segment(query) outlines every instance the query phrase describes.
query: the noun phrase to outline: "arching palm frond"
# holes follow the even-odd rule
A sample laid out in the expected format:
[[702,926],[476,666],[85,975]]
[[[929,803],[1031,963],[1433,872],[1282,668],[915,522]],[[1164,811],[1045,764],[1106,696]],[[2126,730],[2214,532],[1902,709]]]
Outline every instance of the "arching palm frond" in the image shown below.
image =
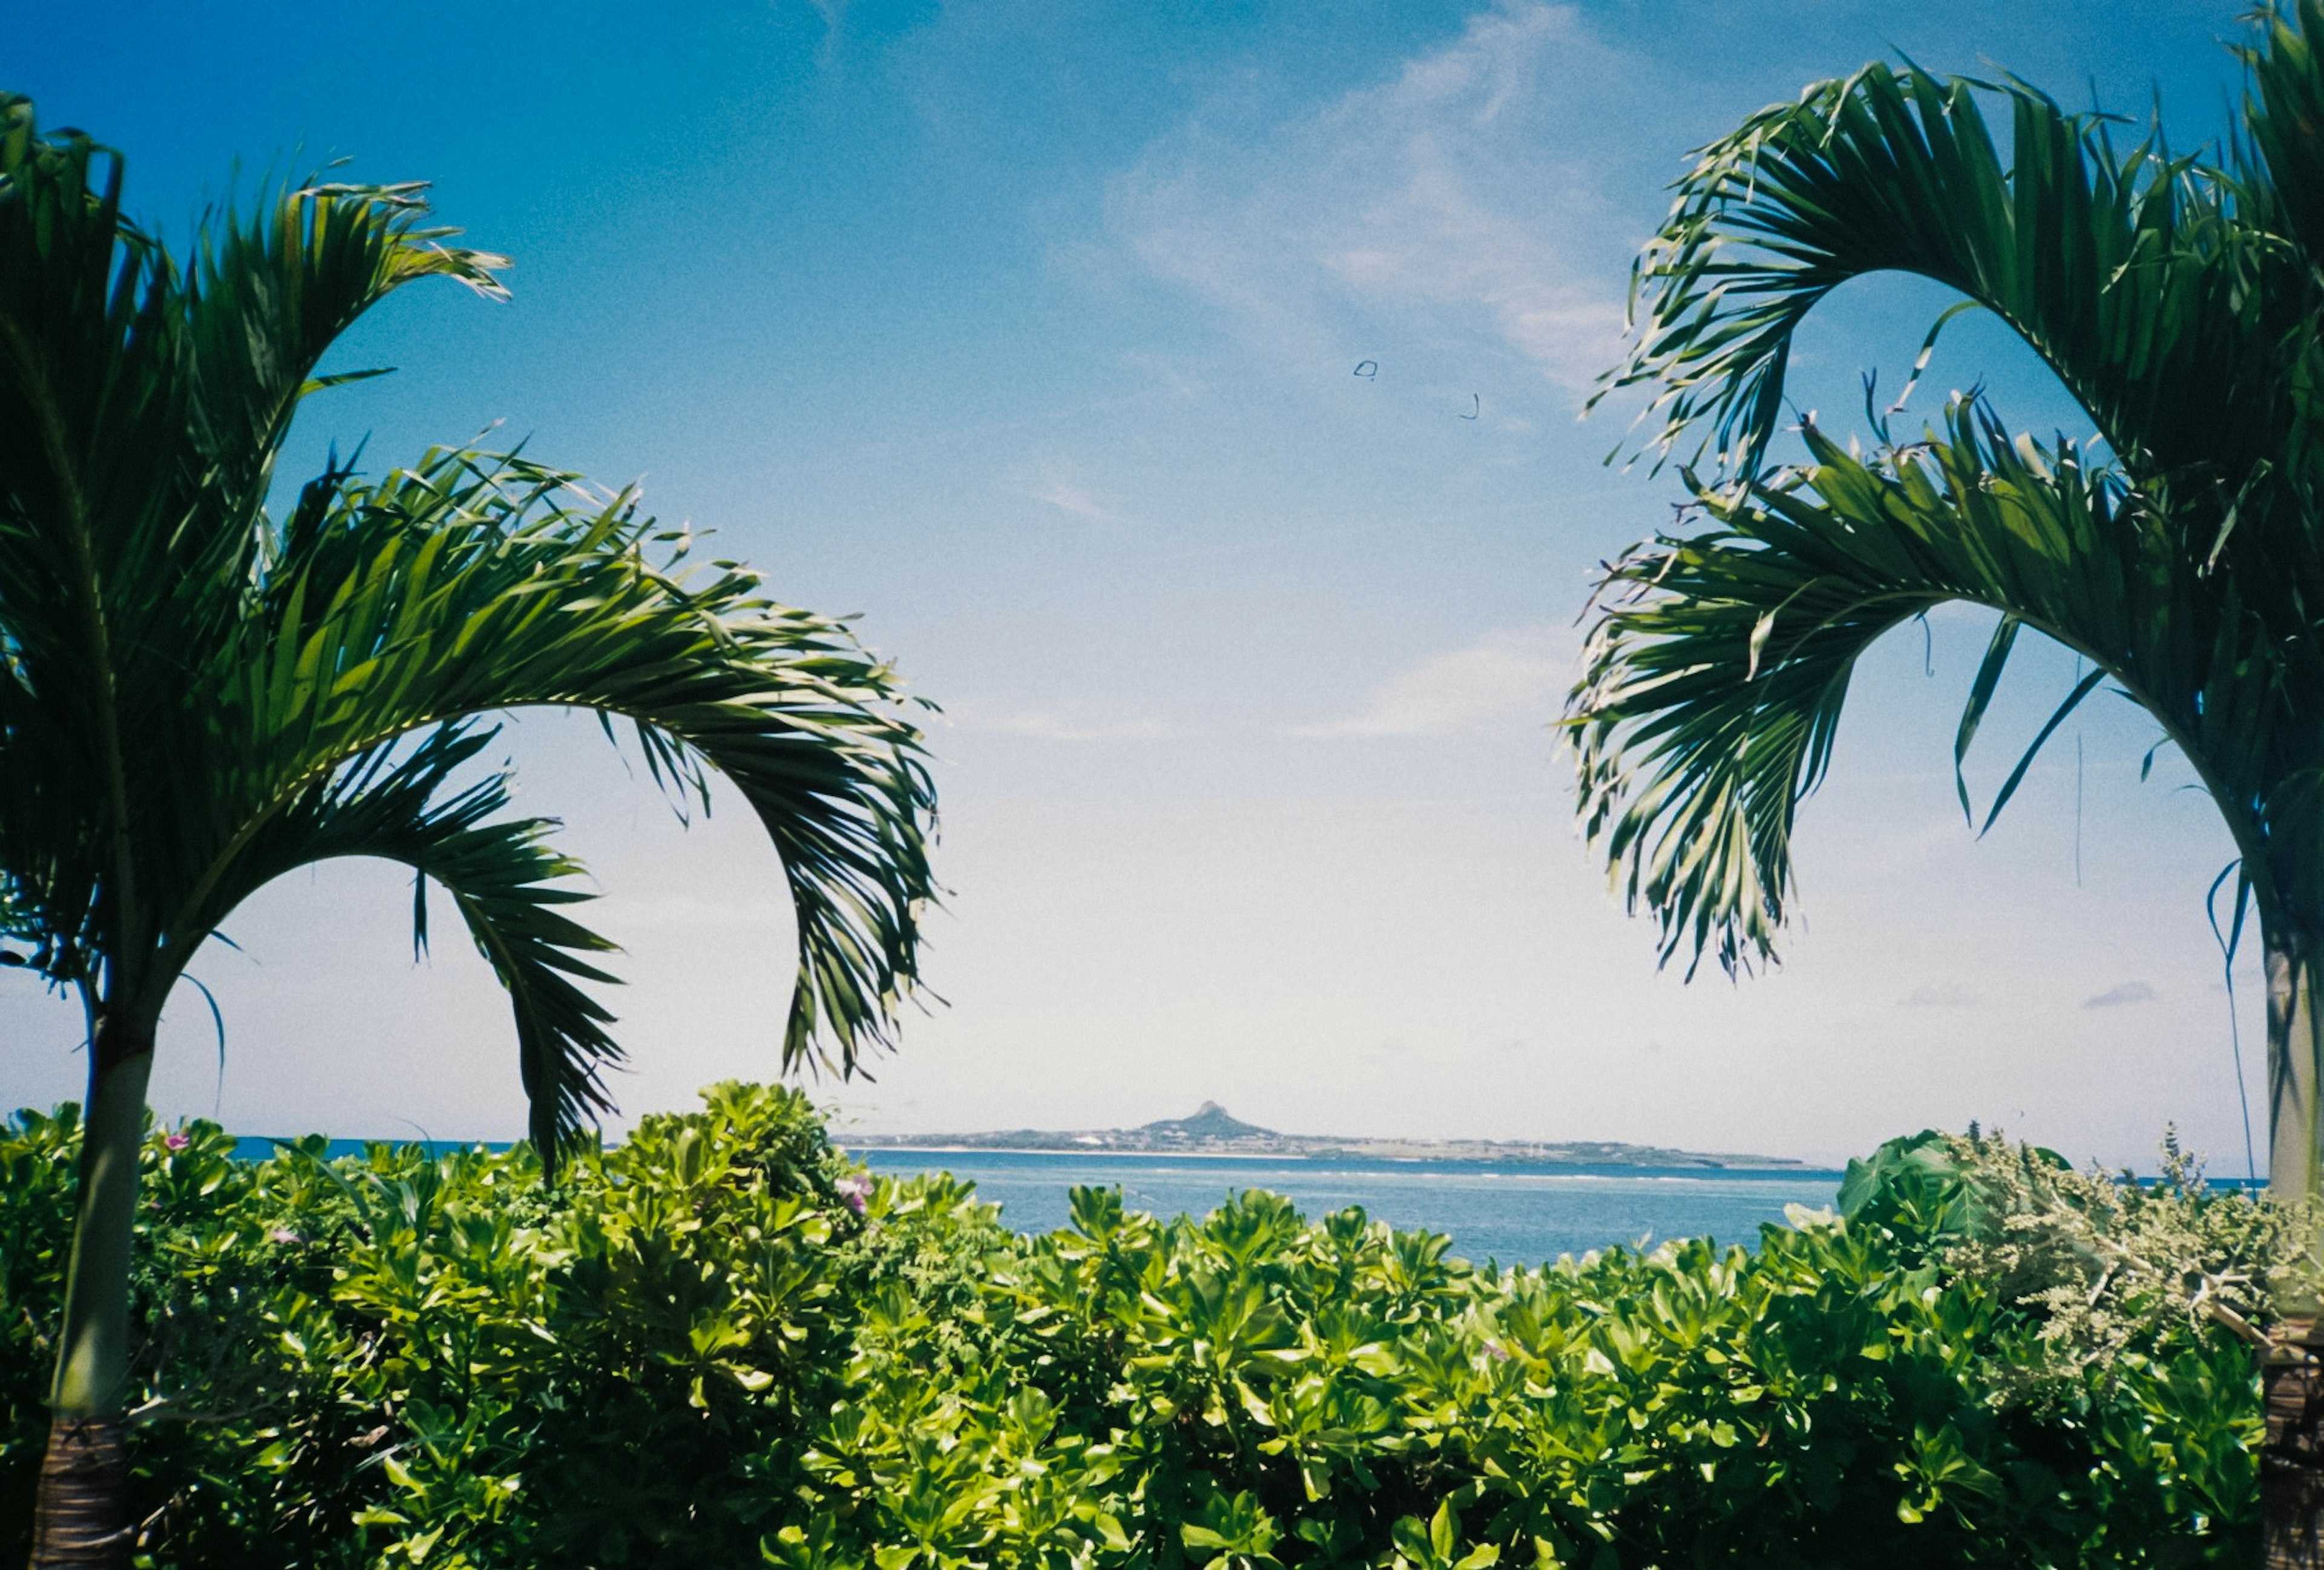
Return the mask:
[[[168,565],[174,591],[114,611],[115,626],[141,653],[168,659],[179,649],[214,645],[225,638],[271,541],[261,526],[280,448],[299,405],[309,394],[371,372],[318,377],[318,364],[337,337],[395,290],[422,278],[448,277],[488,298],[506,297],[495,273],[505,259],[443,244],[456,230],[427,224],[424,187],[317,184],[283,192],[244,216],[228,210],[197,237],[194,263],[180,282],[173,377],[184,389],[175,485],[146,531],[107,542],[113,559],[131,568]],[[123,685],[141,693],[154,685],[130,680]]]
[[190,384],[189,441],[203,461],[194,527],[233,539],[236,551],[252,548],[249,521],[263,513],[279,448],[300,400],[312,392],[377,372],[360,371],[318,379],[315,371],[327,350],[364,312],[405,284],[428,277],[448,277],[491,299],[506,298],[496,272],[509,265],[504,258],[442,244],[458,231],[429,224],[423,185],[374,186],[321,183],[290,191],[244,217],[229,212],[219,220],[216,238],[198,245],[198,265],[185,282],[184,374]]
[[[1636,348],[1611,385],[1652,384],[1664,448],[1702,422],[1723,466],[1743,474],[1757,468],[1779,422],[1790,345],[1800,322],[1837,286],[1885,271],[1915,274],[1952,288],[2007,322],[2052,368],[2135,476],[2197,469],[2234,490],[2255,465],[2278,459],[2290,417],[2282,358],[2316,306],[2311,259],[2295,242],[2256,226],[2238,206],[2236,183],[2217,170],[2167,153],[2153,132],[2122,152],[2102,117],[2067,114],[2047,97],[2017,83],[1996,88],[1877,63],[1760,113],[1704,150],[1679,185],[1674,214],[1637,263],[1633,283],[1645,306]],[[2009,107],[2013,136],[2007,162],[1997,148],[1979,102],[1987,92]]]
[[337,337],[395,289],[422,277],[446,276],[497,297],[502,258],[443,244],[456,230],[426,225],[422,186],[319,185],[285,191],[243,217],[230,212],[197,237],[197,260],[187,276],[118,213],[119,160],[82,135],[37,136],[27,101],[0,94],[0,469],[8,500],[10,620],[33,626],[61,612],[62,648],[84,653],[88,615],[74,597],[95,575],[113,662],[124,667],[172,652],[150,619],[169,606],[220,600],[217,574],[234,579],[263,541],[258,531],[276,454],[301,397],[340,378],[315,378],[316,365]]
[[531,1109],[530,1135],[552,1172],[559,1151],[612,1108],[601,1071],[624,1056],[606,1030],[613,1018],[578,983],[611,984],[615,979],[580,956],[611,950],[613,945],[562,912],[590,895],[564,882],[582,870],[548,844],[549,819],[495,817],[508,804],[507,775],[494,772],[462,786],[456,775],[496,734],[453,723],[427,733],[409,749],[383,743],[303,790],[264,819],[238,845],[230,873],[214,887],[208,908],[222,917],[247,896],[284,873],[332,858],[373,857],[403,864],[415,873],[415,947],[429,942],[425,882],[432,881],[448,891],[472,937],[510,996],[517,1027],[520,1067]]
[[894,1010],[916,979],[919,910],[936,891],[926,855],[935,811],[932,788],[895,679],[837,623],[768,601],[755,574],[721,563],[695,581],[647,554],[656,541],[631,496],[591,494],[572,476],[513,457],[446,450],[369,485],[342,477],[300,509],[281,535],[245,626],[204,675],[206,698],[175,751],[209,760],[198,792],[156,779],[139,798],[139,810],[176,828],[153,843],[182,898],[164,921],[170,932],[207,932],[254,883],[244,849],[275,816],[385,744],[466,716],[532,706],[583,708],[634,724],[654,769],[677,787],[704,790],[710,770],[734,781],[779,853],[799,928],[798,988],[782,1051],[786,1066],[814,1057],[847,1072],[891,1030]]
[[[2260,878],[2269,864],[2267,787],[2288,748],[2314,745],[2275,724],[2253,662],[2313,656],[2272,646],[2227,582],[2181,572],[2171,531],[2067,443],[2047,450],[2015,442],[1964,401],[1953,406],[1947,439],[1864,460],[1811,429],[1813,465],[1748,490],[1705,495],[1718,527],[1697,535],[1656,538],[1616,564],[1566,719],[1580,751],[1584,828],[1607,855],[1630,901],[1658,918],[1666,960],[1684,947],[1735,970],[1772,956],[1792,882],[1791,838],[1796,809],[1826,769],[1855,662],[1878,637],[1942,603],[1961,601],[1995,609],[2005,617],[1961,721],[1956,756],[1968,751],[2018,627],[2032,627],[2073,647],[2095,666],[2065,709],[2107,677],[2129,688],[2202,768]],[[2022,762],[1996,797],[1987,824],[2024,776]]]

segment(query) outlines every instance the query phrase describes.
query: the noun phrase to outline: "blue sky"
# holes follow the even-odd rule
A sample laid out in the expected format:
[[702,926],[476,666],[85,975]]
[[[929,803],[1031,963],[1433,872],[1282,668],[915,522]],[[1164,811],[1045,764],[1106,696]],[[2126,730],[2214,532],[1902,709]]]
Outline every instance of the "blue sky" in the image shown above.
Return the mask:
[[[2158,94],[2180,143],[2216,134],[2236,84],[2235,4],[1900,6],[1663,0],[1612,5],[891,5],[703,0],[675,5],[115,5],[44,10],[0,49],[0,80],[128,153],[130,207],[180,240],[202,206],[345,155],[346,178],[430,180],[443,218],[516,261],[503,307],[448,287],[407,291],[347,338],[337,365],[400,368],[309,405],[287,473],[364,438],[373,466],[487,429],[710,531],[793,602],[844,613],[935,701],[949,907],[932,926],[933,1002],[871,1084],[824,1089],[853,1127],[901,1130],[1142,1122],[1215,1097],[1251,1121],[1310,1131],[1641,1140],[1831,1157],[1927,1124],[1998,1123],[2081,1156],[2142,1160],[2171,1119],[2225,1171],[2243,1166],[2226,998],[2201,895],[2231,852],[2182,766],[2136,781],[2153,729],[2118,703],[2062,732],[1999,827],[1976,842],[1953,805],[1948,740],[1985,628],[1966,612],[1882,646],[1860,677],[1831,781],[1804,814],[1802,926],[1781,973],[1738,984],[1656,973],[1650,928],[1622,914],[1572,829],[1568,773],[1551,734],[1593,564],[1666,520],[1674,485],[1600,464],[1625,417],[1574,418],[1594,375],[1618,353],[1625,273],[1688,149],[1807,82],[1900,51],[1932,69],[2019,74],[2070,99],[2143,114]],[[197,967],[227,1021],[223,1068],[208,1010],[189,988],[165,1023],[156,1105],[253,1131],[509,1137],[522,1126],[512,1040],[488,974],[448,943],[414,968],[400,876],[357,864],[268,890]],[[789,970],[776,863],[735,810],[685,830],[586,724],[539,716],[511,727],[528,809],[560,816],[604,894],[595,916],[622,945],[623,1114],[680,1104],[710,1078],[771,1074]],[[1886,280],[1845,291],[1805,338],[1794,394],[1843,425],[1868,365],[1897,382],[1941,296]],[[41,1104],[78,1093],[76,1015],[20,983],[0,984],[0,1099]],[[1985,382],[2013,421],[2073,430],[2073,412],[2018,345],[1966,318],[1940,347],[1930,391]],[[1988,792],[2073,673],[2037,656],[2019,668],[1973,777]],[[2246,1062],[2257,1070],[2255,989],[2245,987]]]

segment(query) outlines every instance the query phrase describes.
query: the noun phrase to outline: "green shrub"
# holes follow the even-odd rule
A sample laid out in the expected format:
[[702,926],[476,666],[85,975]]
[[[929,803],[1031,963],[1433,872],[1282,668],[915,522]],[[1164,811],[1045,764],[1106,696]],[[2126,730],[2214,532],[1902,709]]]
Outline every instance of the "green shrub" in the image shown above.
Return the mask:
[[[153,1564],[263,1565],[736,1563],[752,1560],[814,1417],[834,1399],[850,1341],[834,1240],[861,1227],[839,1187],[849,1178],[805,1099],[780,1088],[722,1085],[703,1114],[648,1118],[620,1150],[576,1160],[550,1192],[529,1154],[372,1148],[364,1158],[325,1162],[314,1140],[257,1164],[233,1159],[233,1140],[202,1122],[148,1141],[136,1301],[139,1325],[136,1474]],[[21,1553],[45,1420],[40,1408],[60,1290],[77,1124],[70,1113],[19,1116],[0,1144],[6,1432],[0,1443],[0,1527]]]
[[[1444,1238],[1392,1232],[1354,1210],[1305,1221],[1278,1196],[1247,1193],[1201,1221],[1127,1214],[1117,1191],[1076,1190],[1069,1230],[1023,1240],[950,1178],[871,1183],[830,1149],[806,1100],[780,1088],[719,1085],[702,1113],[655,1118],[545,1191],[529,1154],[387,1149],[329,1162],[313,1140],[253,1164],[205,1123],[149,1139],[138,1283],[136,1470],[146,1563],[164,1566],[787,1566],[790,1570],[1487,1569],[1490,1565],[2195,1565],[2250,1557],[2259,1408],[2251,1356],[2195,1299],[2208,1290],[2259,1315],[2279,1219],[2263,1202],[2205,1194],[2192,1178],[2135,1196],[1990,1141],[1898,1141],[1853,1171],[1839,1214],[1766,1229],[1756,1253],[1692,1242],[1491,1274],[1448,1256]],[[22,1113],[0,1137],[0,1532],[22,1552],[62,1266],[77,1122]]]
[[2095,1170],[2079,1172],[2055,1152],[1980,1136],[1973,1127],[1969,1136],[1928,1132],[1887,1143],[1869,1162],[1852,1163],[1841,1206],[1860,1221],[1882,1220],[1930,1251],[1950,1276],[1976,1279],[2039,1325],[2038,1345],[1997,1371],[2008,1391],[2039,1402],[2072,1401],[2129,1361],[2153,1361],[2219,1325],[2248,1337],[2280,1292],[2313,1296],[2315,1265],[2301,1243],[2317,1231],[2305,1208],[2286,1207],[2255,1193],[2208,1191],[2200,1165],[2166,1131],[2160,1182],[2144,1183]]

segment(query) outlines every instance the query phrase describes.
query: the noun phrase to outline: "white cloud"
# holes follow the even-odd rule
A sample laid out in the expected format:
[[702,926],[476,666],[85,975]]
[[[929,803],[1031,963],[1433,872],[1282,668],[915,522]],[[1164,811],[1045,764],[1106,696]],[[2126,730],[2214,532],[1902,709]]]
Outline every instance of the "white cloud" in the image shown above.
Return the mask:
[[1572,633],[1560,629],[1536,628],[1496,632],[1470,648],[1433,654],[1372,689],[1360,713],[1342,719],[1296,727],[1292,734],[1305,737],[1343,738],[1456,734],[1514,718],[1544,725],[1554,716],[1572,679],[1577,648]]
[[1511,3],[1472,17],[1459,38],[1408,62],[1396,78],[1351,94],[1323,111],[1249,138],[1218,134],[1201,121],[1157,144],[1109,193],[1114,235],[1154,276],[1194,291],[1234,312],[1260,336],[1303,356],[1333,354],[1351,334],[1333,319],[1355,312],[1370,337],[1416,330],[1442,344],[1483,339],[1499,355],[1513,351],[1565,386],[1580,389],[1617,355],[1622,270],[1637,237],[1600,190],[1609,172],[1571,154],[1583,129],[1638,98],[1639,63],[1596,42],[1572,7]]
[[2130,981],[2116,985],[2085,1000],[2081,1006],[2086,1009],[2103,1009],[2153,1002],[2157,995],[2152,985],[2144,981]]

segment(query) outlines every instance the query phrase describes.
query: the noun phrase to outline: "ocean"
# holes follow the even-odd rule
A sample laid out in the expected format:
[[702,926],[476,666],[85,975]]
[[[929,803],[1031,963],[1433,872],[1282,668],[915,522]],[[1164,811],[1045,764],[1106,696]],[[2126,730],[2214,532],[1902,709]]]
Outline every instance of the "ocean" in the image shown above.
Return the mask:
[[1392,1161],[1314,1162],[1275,1159],[875,1149],[855,1152],[874,1172],[897,1176],[941,1169],[974,1184],[981,1198],[1001,1204],[1003,1221],[1024,1233],[1064,1228],[1068,1223],[1068,1190],[1074,1186],[1120,1187],[1127,1207],[1165,1216],[1205,1214],[1237,1189],[1265,1189],[1288,1196],[1311,1219],[1353,1205],[1400,1229],[1422,1229],[1451,1236],[1452,1252],[1473,1261],[1532,1266],[1604,1247],[1708,1235],[1722,1242],[1756,1245],[1761,1224],[1783,1221],[1786,1205],[1825,1207],[1833,1202],[1841,1175],[1837,1171],[1548,1167],[1517,1163],[1492,1166]]

